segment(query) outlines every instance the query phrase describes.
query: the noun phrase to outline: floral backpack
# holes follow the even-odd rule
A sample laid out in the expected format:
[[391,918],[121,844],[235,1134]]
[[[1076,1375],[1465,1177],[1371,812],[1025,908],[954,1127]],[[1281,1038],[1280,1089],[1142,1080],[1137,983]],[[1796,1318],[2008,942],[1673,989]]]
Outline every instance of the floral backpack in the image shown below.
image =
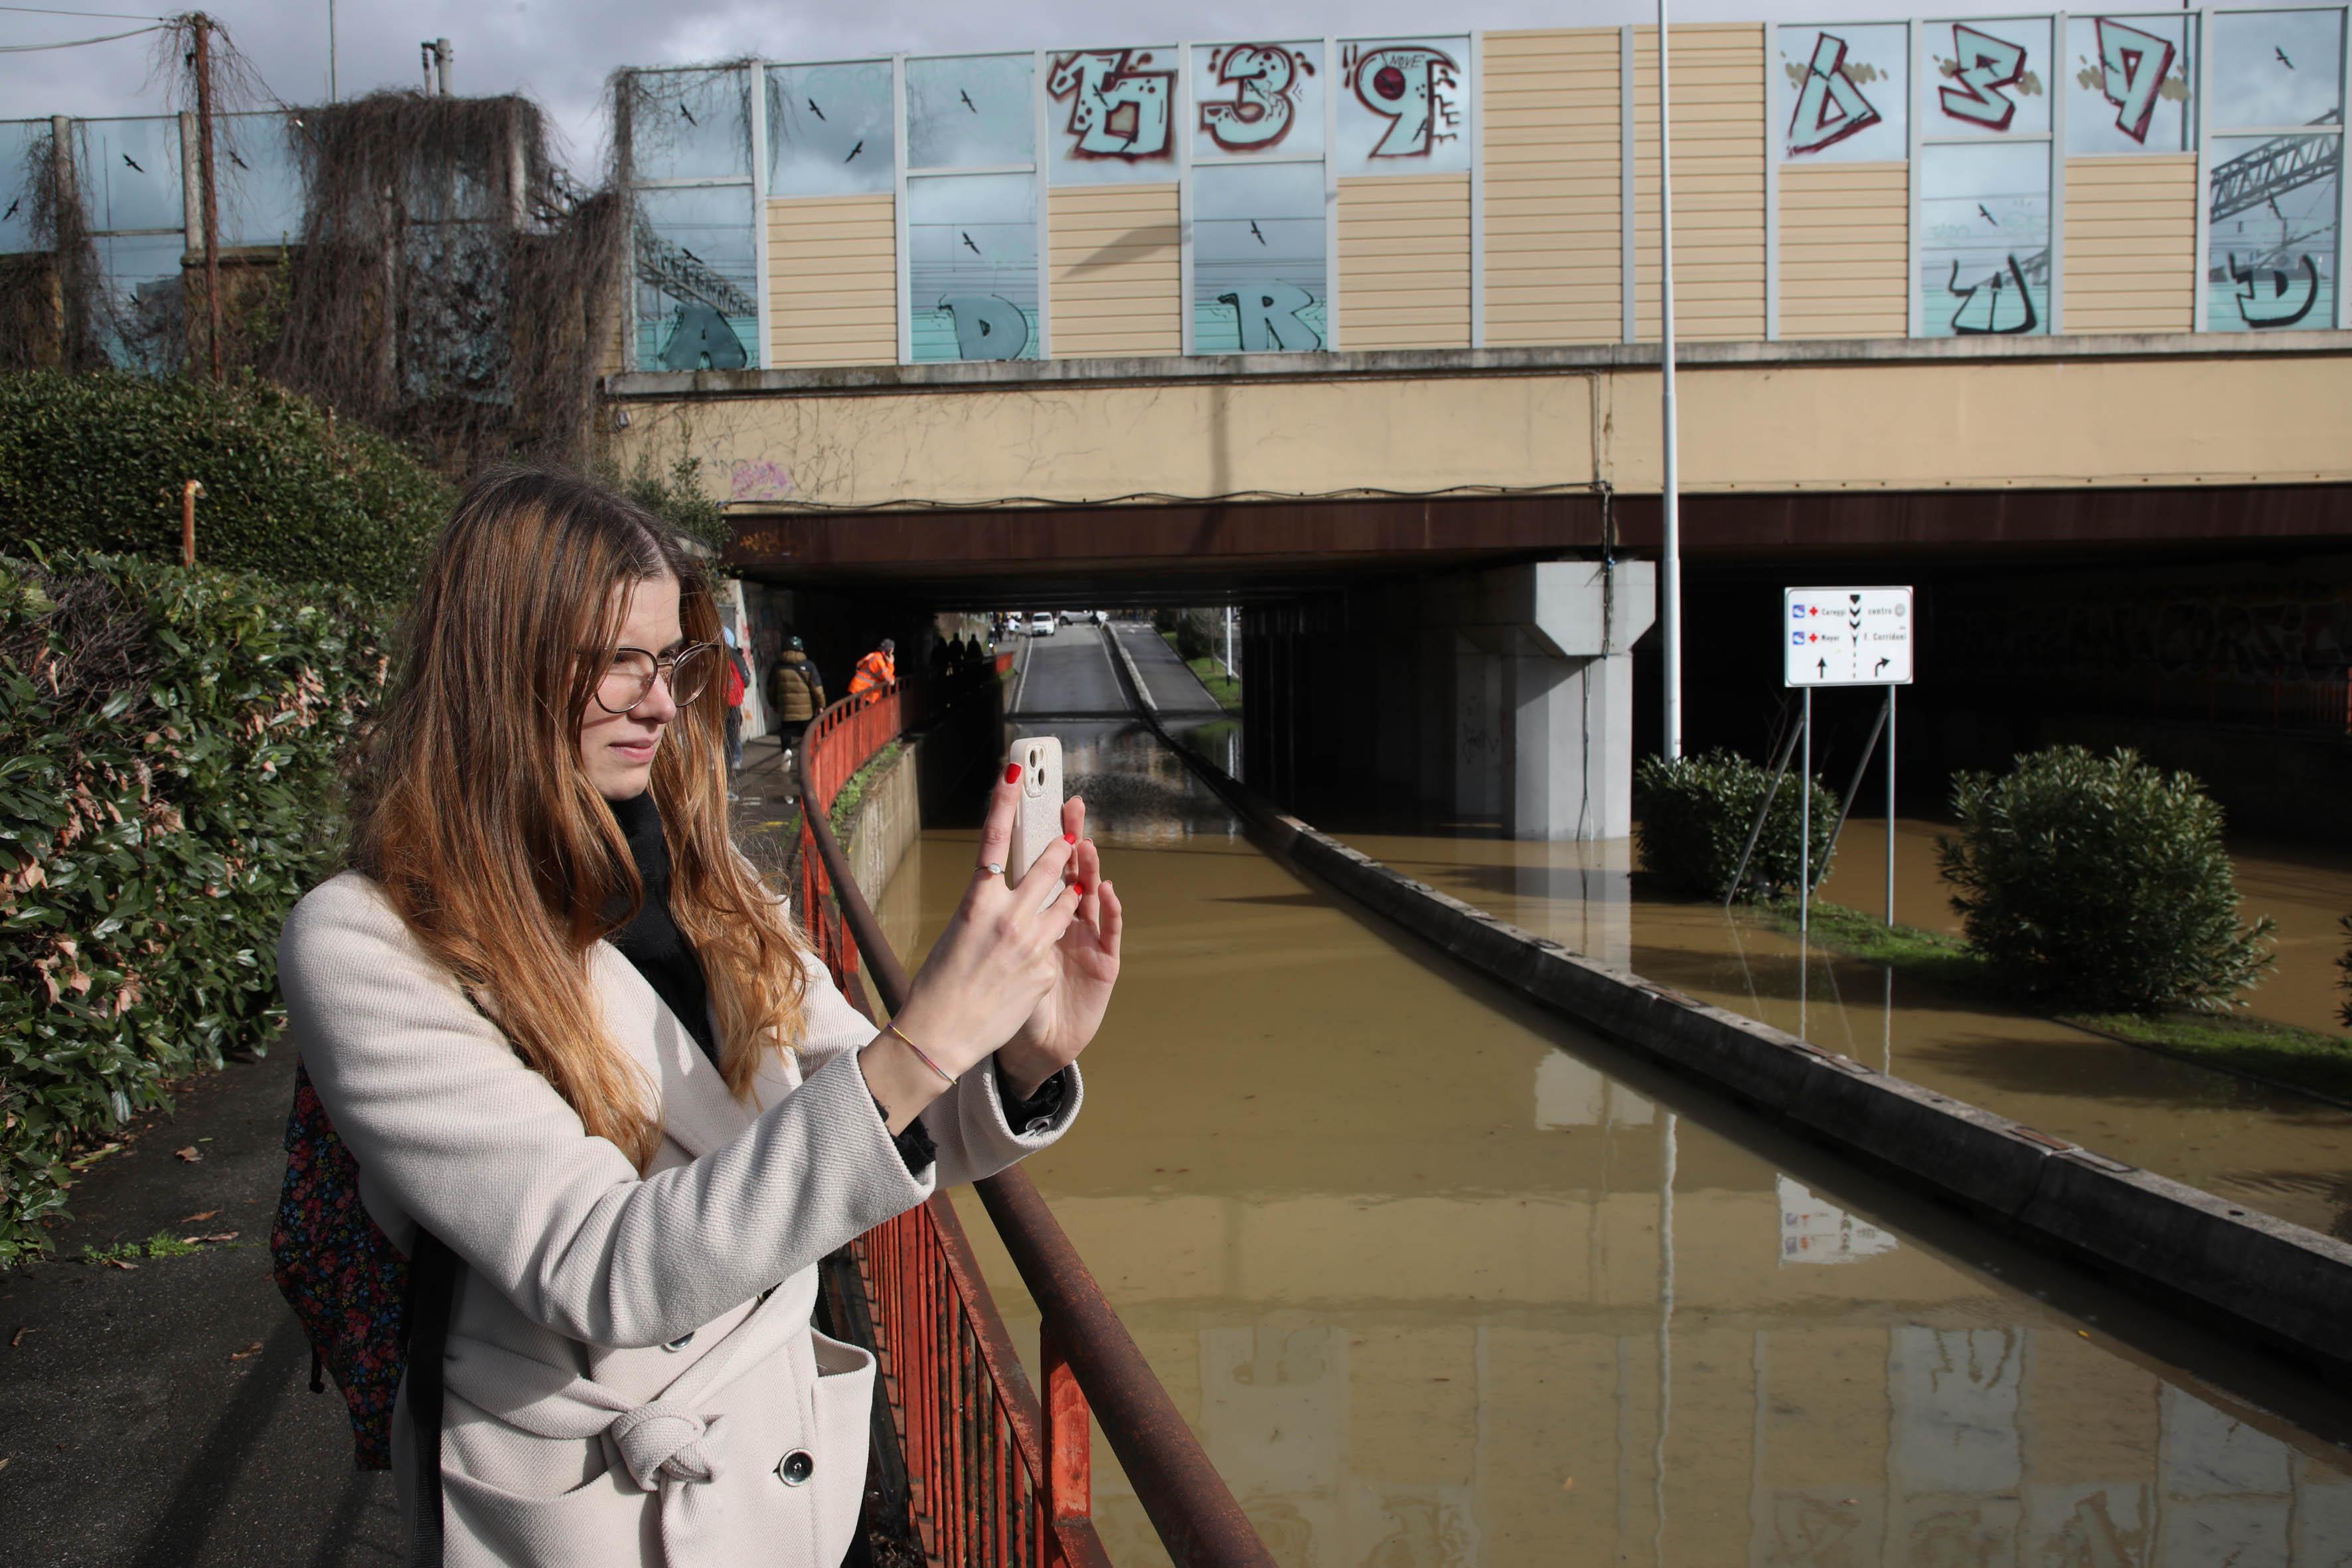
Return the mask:
[[[270,1243],[274,1279],[298,1318],[313,1349],[310,1389],[324,1392],[323,1373],[331,1373],[347,1402],[360,1469],[389,1469],[394,1406],[407,1364],[416,1362],[410,1399],[421,1433],[439,1434],[440,1363],[455,1279],[456,1257],[436,1237],[420,1229],[415,1256],[404,1256],[368,1214],[360,1197],[358,1163],[337,1132],[306,1071],[298,1060],[294,1099],[286,1133],[287,1168]],[[438,1479],[437,1442],[428,1474]]]

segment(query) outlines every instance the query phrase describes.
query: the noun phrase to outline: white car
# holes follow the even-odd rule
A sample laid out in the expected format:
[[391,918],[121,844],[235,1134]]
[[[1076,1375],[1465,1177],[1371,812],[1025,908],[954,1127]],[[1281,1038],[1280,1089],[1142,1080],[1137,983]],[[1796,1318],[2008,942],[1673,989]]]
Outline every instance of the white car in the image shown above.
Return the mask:
[[1050,637],[1055,634],[1058,624],[1055,616],[1045,612],[1038,612],[1031,616],[1029,624],[1029,634],[1035,637]]

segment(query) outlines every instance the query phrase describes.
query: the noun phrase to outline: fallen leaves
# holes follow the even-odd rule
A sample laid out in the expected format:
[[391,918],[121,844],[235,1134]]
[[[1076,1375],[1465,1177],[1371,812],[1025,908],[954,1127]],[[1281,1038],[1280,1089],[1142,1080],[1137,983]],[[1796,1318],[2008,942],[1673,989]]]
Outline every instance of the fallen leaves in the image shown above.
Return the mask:
[[190,1246],[209,1243],[224,1243],[236,1240],[240,1233],[233,1230],[219,1233],[187,1236],[181,1238],[183,1243]]
[[251,1342],[242,1351],[231,1352],[228,1359],[233,1362],[238,1362],[248,1359],[259,1353],[263,1348],[263,1342],[257,1341]]
[[87,1154],[68,1162],[68,1168],[78,1172],[86,1170],[98,1161],[123,1148],[123,1143],[118,1141],[109,1142]]
[[39,1331],[37,1328],[31,1326],[21,1326],[15,1331],[9,1341],[9,1348],[13,1349],[19,1348],[26,1335]]
[[174,1151],[174,1156],[184,1163],[197,1163],[204,1157],[195,1145],[192,1144],[182,1149]]
[[216,1217],[221,1211],[215,1209],[202,1212],[184,1216],[179,1223],[183,1225],[192,1225]]
[[126,1259],[118,1257],[100,1259],[101,1266],[113,1268],[127,1271],[133,1271],[140,1266]]

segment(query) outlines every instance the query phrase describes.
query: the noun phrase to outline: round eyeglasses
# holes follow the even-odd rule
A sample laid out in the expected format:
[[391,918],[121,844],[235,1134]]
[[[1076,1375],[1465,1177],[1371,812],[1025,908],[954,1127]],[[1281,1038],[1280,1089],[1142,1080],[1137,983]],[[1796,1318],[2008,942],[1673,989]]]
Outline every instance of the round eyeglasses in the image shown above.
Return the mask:
[[672,701],[681,707],[690,705],[707,688],[718,665],[717,644],[687,645],[667,656],[657,656],[645,649],[625,647],[614,649],[608,668],[593,691],[595,703],[604,711],[615,715],[631,711],[649,694],[656,679],[666,676]]

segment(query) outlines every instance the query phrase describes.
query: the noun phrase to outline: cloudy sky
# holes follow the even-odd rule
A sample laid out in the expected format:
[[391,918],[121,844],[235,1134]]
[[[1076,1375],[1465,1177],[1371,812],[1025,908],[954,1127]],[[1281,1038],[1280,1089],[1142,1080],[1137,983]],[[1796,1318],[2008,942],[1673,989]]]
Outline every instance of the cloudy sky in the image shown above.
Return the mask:
[[[415,86],[420,80],[418,40],[444,36],[454,41],[457,90],[469,95],[520,90],[540,100],[561,127],[575,166],[593,166],[601,153],[600,83],[617,66],[685,63],[754,53],[772,60],[814,60],[887,54],[1344,34],[1410,34],[1485,28],[1610,25],[1654,18],[1654,5],[1643,0],[1475,0],[1468,5],[1431,5],[1427,0],[1204,0],[1185,6],[1126,0],[1001,0],[985,7],[962,0],[875,0],[794,5],[722,0],[341,0],[336,16],[341,89],[347,95],[379,86]],[[163,96],[149,77],[151,36],[76,48],[0,54],[0,118],[157,113]],[[289,104],[320,100],[327,92],[327,0],[224,0],[212,10],[258,68],[268,89]],[[20,8],[45,0],[6,0],[0,7],[0,46],[16,47],[92,37],[139,26],[97,14],[133,12],[136,0],[46,0],[47,6],[83,14],[54,16]],[[1901,0],[1821,0],[1780,19],[1821,21],[1906,15]],[[1673,16],[1683,21],[1763,19],[1771,0],[1675,0]],[[1998,13],[2001,0],[1962,0],[1942,15]]]

